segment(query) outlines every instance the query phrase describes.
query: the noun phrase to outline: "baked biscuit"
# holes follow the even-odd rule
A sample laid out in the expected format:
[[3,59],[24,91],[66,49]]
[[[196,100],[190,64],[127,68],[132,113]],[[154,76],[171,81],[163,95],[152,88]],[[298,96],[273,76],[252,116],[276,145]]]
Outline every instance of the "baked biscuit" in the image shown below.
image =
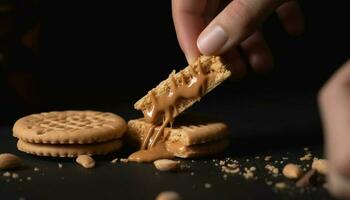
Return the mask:
[[22,140],[18,140],[17,147],[20,151],[39,156],[63,157],[76,157],[80,155],[102,155],[119,150],[122,146],[122,142],[119,138],[114,140],[111,140],[106,142],[89,144],[41,144],[29,143]]
[[[204,86],[204,90],[201,96],[203,96],[212,90],[221,83],[229,77],[231,73],[226,67],[223,63],[220,57],[216,56],[202,56],[192,64],[177,73],[174,71],[170,74],[169,78],[163,81],[155,88],[151,90],[156,98],[168,94],[171,89],[172,85],[172,81],[174,81],[176,85],[182,85],[185,83],[190,85],[190,81],[193,81],[194,74],[192,73],[196,72],[198,73],[199,68],[205,71],[209,77]],[[171,113],[171,118],[173,119],[200,99],[198,98],[194,99],[188,98],[182,98],[177,100],[173,106],[173,107],[176,112]],[[149,91],[149,93],[135,103],[134,108],[141,111],[145,114],[152,109],[152,96]]]
[[33,114],[22,118],[16,121],[13,128],[13,135],[23,141],[31,143],[52,144],[85,144],[98,142],[102,142],[119,138],[121,138],[127,127],[126,123],[122,117],[112,113],[92,111],[60,111],[58,112],[49,112],[37,114]]

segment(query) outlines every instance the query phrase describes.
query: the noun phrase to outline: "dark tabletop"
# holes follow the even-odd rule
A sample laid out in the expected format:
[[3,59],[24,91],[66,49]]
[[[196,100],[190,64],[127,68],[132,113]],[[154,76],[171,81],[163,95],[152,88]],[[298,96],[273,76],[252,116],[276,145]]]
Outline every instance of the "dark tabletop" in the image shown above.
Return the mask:
[[[159,192],[166,190],[175,190],[185,199],[331,199],[324,187],[310,187],[306,189],[296,188],[294,182],[286,179],[281,175],[274,177],[265,170],[265,164],[271,164],[281,169],[288,161],[300,164],[304,168],[313,161],[300,161],[299,158],[306,154],[305,147],[316,157],[323,157],[323,144],[315,100],[315,93],[310,92],[291,94],[260,94],[258,100],[254,97],[237,100],[233,98],[220,99],[220,88],[216,95],[208,95],[204,101],[191,108],[188,112],[210,114],[224,119],[230,126],[232,131],[230,148],[221,154],[205,158],[190,160],[180,160],[189,167],[181,172],[158,172],[152,164],[123,163],[119,162],[113,164],[109,162],[114,158],[126,158],[130,152],[129,148],[107,156],[96,156],[97,166],[92,169],[86,169],[79,166],[71,159],[38,157],[19,152],[16,148],[16,139],[11,136],[11,127],[0,127],[0,152],[9,152],[20,156],[25,162],[25,166],[14,172],[19,174],[19,179],[14,179],[0,176],[0,199],[17,199],[21,197],[28,199],[154,199]],[[241,168],[254,166],[258,169],[255,173],[257,180],[247,180],[241,175],[228,174],[226,180],[220,166],[216,163],[226,158],[236,159],[242,166]],[[140,115],[133,110],[130,105],[120,104],[112,110],[129,120]],[[277,192],[273,185],[281,181],[287,183],[287,188]],[[273,156],[270,161],[265,161],[264,157],[269,155]],[[41,171],[34,171],[34,167],[38,167]],[[204,184],[210,184],[211,188],[206,188]],[[62,163],[63,167],[59,168],[57,163]],[[268,185],[269,181],[273,182],[272,186]],[[289,157],[283,161],[282,157]],[[31,177],[30,182],[26,177]]]

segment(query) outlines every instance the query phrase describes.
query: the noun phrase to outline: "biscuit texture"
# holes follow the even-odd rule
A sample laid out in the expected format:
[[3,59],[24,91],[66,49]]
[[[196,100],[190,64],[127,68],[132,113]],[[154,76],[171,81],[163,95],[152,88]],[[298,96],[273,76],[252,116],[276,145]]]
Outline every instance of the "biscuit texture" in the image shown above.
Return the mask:
[[23,141],[31,143],[52,144],[86,144],[98,142],[102,142],[122,137],[127,128],[127,124],[123,118],[113,113],[92,111],[59,111],[55,112],[48,112],[30,115],[17,120],[13,128],[13,135]]
[[[223,63],[220,57],[216,56],[202,56],[191,65],[188,66],[179,72],[178,73],[172,72],[171,76],[174,77],[176,83],[181,84],[183,76],[185,78],[185,82],[189,82],[193,76],[192,71],[195,70],[195,72],[200,64],[207,72],[210,77],[207,82],[206,89],[203,95],[205,95],[216,87],[229,77],[231,73],[226,67]],[[183,98],[176,102],[175,109],[177,112],[172,112],[172,118],[174,118],[188,108],[197,101],[200,99],[187,99]],[[152,106],[152,101],[149,93],[135,103],[134,107],[136,110],[140,110],[145,114]],[[152,89],[156,97],[163,95],[169,92],[171,88],[171,80],[168,78],[160,83],[156,88]]]
[[102,155],[119,150],[122,146],[122,142],[119,138],[114,140],[111,140],[106,142],[90,144],[39,144],[29,143],[22,140],[18,140],[17,144],[17,148],[21,151],[31,154],[39,156],[63,157],[76,157],[80,155]]
[[[229,145],[229,130],[227,125],[222,122],[214,120],[209,120],[192,116],[185,116],[181,115],[179,121],[174,122],[173,127],[166,127],[164,131],[164,140],[167,151],[171,152],[175,157],[188,158],[201,157],[218,153],[226,149]],[[128,129],[125,136],[128,143],[136,148],[140,148],[142,142],[148,130],[153,125],[147,122],[142,118],[138,119],[128,121]],[[156,132],[160,127],[155,127]]]
[[219,140],[206,143],[188,146],[185,146],[180,143],[173,142],[167,141],[166,144],[166,149],[170,152],[172,152],[174,156],[182,158],[189,158],[202,157],[222,152],[223,151],[229,146],[229,139],[223,139]]
[[[195,145],[222,139],[229,136],[229,131],[228,127],[225,123],[215,120],[207,119],[203,119],[202,117],[187,115],[184,116],[182,115],[179,120],[174,123],[172,127],[166,127],[164,132],[167,141],[178,142],[185,146]],[[128,123],[128,129],[126,133],[126,138],[132,143],[140,145],[152,124],[147,122],[142,118],[139,119],[131,120]],[[160,127],[155,127],[156,132]]]

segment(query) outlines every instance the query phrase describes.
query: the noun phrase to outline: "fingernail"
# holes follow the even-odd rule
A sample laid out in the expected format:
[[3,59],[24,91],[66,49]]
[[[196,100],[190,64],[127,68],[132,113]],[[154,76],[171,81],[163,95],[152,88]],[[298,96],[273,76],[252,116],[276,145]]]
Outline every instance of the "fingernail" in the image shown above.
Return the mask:
[[226,33],[222,27],[218,25],[216,25],[210,30],[205,32],[201,35],[200,36],[197,41],[197,45],[201,53],[205,55],[210,55],[218,52],[224,45],[228,39],[228,37]]

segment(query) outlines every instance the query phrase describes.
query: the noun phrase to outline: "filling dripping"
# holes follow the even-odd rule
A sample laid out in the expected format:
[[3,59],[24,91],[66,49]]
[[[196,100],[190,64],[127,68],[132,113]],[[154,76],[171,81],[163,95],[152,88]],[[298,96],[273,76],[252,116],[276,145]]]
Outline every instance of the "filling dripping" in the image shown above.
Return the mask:
[[170,82],[170,91],[162,95],[156,96],[154,91],[150,91],[149,95],[151,99],[151,108],[144,112],[144,119],[153,125],[148,129],[142,142],[141,149],[128,157],[130,161],[145,162],[167,157],[168,159],[174,156],[166,150],[164,142],[166,135],[164,130],[170,123],[171,127],[174,120],[172,116],[176,116],[178,112],[176,108],[177,102],[181,99],[199,100],[204,94],[206,90],[209,73],[205,71],[200,62],[198,63],[196,70],[192,66],[190,67],[191,73],[191,78],[187,83],[184,76],[180,71],[180,82],[175,81],[174,75],[169,76]]

